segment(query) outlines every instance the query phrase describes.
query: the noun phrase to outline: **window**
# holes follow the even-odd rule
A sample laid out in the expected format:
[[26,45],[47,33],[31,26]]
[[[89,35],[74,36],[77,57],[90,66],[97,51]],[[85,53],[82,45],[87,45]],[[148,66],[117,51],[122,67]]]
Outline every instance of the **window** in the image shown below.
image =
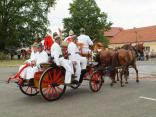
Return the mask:
[[145,47],[145,51],[146,51],[150,52],[150,48],[151,47],[147,46]]

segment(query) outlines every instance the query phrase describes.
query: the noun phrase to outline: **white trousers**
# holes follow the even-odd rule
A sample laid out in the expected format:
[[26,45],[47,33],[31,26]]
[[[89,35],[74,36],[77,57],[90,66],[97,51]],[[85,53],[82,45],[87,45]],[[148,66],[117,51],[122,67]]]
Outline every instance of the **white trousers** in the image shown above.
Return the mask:
[[84,48],[86,47],[82,48],[82,52],[83,54],[87,54],[91,53],[91,50],[88,48]]
[[[25,79],[27,70],[28,67],[26,68],[21,72],[20,77]],[[19,72],[24,66],[26,65],[21,65],[19,68]]]
[[81,73],[82,68],[83,69],[86,69],[87,64],[87,60],[86,57],[83,57],[78,54],[74,55],[69,56],[69,59],[74,62],[76,62],[76,64],[74,64],[75,69],[76,71],[75,72],[76,80],[79,81]]
[[86,57],[83,57],[79,55],[80,65],[81,63],[81,69],[86,69],[87,64],[87,60]]
[[[38,69],[37,67],[33,67],[29,66],[30,67],[26,67],[21,73],[20,76],[21,78],[29,80],[29,79],[34,78],[35,73],[39,70]],[[23,65],[21,65],[19,69],[19,71],[25,66]]]
[[70,60],[74,62],[77,62],[75,63],[74,64],[75,70],[75,74],[76,78],[74,78],[78,81],[79,81],[81,72],[81,67],[80,60],[73,59],[75,60],[71,59],[70,58],[69,56],[69,58]]
[[66,71],[65,74],[65,83],[69,84],[70,82],[71,84],[71,75],[74,74],[73,66],[72,61],[65,59],[62,57],[63,58],[59,58],[59,61],[60,65],[64,67]]

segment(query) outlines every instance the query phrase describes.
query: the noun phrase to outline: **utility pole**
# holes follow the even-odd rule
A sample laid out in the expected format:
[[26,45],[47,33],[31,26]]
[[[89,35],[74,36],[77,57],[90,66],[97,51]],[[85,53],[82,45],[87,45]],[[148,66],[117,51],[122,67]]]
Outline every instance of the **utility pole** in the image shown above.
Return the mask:
[[136,45],[138,42],[138,33],[136,29],[136,27],[132,28],[134,29],[134,31],[136,38]]

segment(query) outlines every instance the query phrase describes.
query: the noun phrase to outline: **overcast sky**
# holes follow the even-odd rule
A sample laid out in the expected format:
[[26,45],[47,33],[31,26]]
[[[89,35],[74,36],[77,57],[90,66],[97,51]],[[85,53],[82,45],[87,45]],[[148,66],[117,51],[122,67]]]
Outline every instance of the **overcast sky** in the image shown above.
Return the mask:
[[[156,0],[96,0],[97,3],[101,10],[102,11],[108,14],[108,21],[112,21],[113,22],[113,26],[118,27],[122,27],[126,29],[132,28],[135,27],[142,27],[147,26],[156,25]],[[62,19],[65,17],[69,17],[69,10],[68,12],[69,4],[73,1],[71,0],[57,0],[57,5],[56,3],[55,8],[52,8],[50,13],[48,17],[50,21],[50,30],[51,28],[52,32],[57,31],[58,28],[61,28],[62,30],[63,26]]]

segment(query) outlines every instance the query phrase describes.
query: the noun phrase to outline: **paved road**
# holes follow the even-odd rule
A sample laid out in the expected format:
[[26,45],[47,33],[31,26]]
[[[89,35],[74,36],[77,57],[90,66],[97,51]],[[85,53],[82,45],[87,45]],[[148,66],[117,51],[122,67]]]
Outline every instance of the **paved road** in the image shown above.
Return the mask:
[[[136,83],[134,79],[129,78],[129,84],[122,88],[120,87],[119,83],[112,87],[109,86],[110,80],[107,79],[101,90],[97,93],[92,93],[89,88],[88,84],[86,82],[77,90],[73,90],[69,88],[68,89],[65,94],[60,100],[53,102],[47,102],[42,99],[40,95],[33,97],[29,97],[22,94],[18,89],[15,84],[8,84],[0,83],[0,116],[3,117],[156,117],[156,78],[154,78],[156,71],[155,66],[156,62],[138,62],[139,73],[142,78],[139,84]],[[10,68],[0,68],[0,81],[5,80],[11,74],[15,73],[18,67],[12,67]],[[140,98],[142,96],[150,99]],[[132,76],[134,75],[132,69]],[[154,98],[153,100],[150,98]]]

